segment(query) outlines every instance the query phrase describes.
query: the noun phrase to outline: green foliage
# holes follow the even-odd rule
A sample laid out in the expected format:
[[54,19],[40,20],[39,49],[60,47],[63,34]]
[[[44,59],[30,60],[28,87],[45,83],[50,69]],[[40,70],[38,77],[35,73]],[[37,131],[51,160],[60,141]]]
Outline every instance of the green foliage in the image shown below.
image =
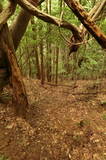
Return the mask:
[[10,159],[3,155],[0,155],[0,160],[10,160]]
[[100,48],[96,42],[92,40],[89,44],[85,46],[81,46],[78,53],[76,53],[76,58],[70,60],[69,65],[70,63],[70,68],[73,68],[73,74],[72,72],[71,76],[75,76],[75,75],[81,79],[97,78],[105,76],[106,72],[106,59],[105,61],[106,57],[105,52]]
[[105,34],[106,34],[106,18],[100,21],[102,22],[100,23],[101,27]]
[[[37,73],[36,64],[35,52],[35,48],[37,45],[39,60],[40,65],[41,63],[41,58],[40,47],[41,41],[43,44],[44,65],[46,68],[46,63],[50,64],[49,63],[46,55],[48,54],[49,60],[51,56],[52,62],[51,62],[53,70],[51,74],[55,74],[55,67],[56,60],[52,60],[57,58],[55,58],[55,52],[53,48],[54,48],[58,47],[62,49],[59,52],[59,62],[58,71],[59,75],[63,74],[65,78],[66,77],[67,77],[71,79],[87,79],[94,78],[105,77],[106,73],[106,56],[104,51],[103,51],[95,40],[91,40],[86,44],[82,44],[80,48],[77,53],[73,53],[70,57],[68,56],[70,43],[68,43],[70,40],[71,35],[70,31],[67,30],[47,23],[34,17],[34,23],[32,24],[30,20],[30,22],[26,32],[17,51],[17,56],[19,64],[21,67],[25,76],[26,75],[28,74],[30,69],[29,70],[30,66],[32,71],[32,76],[33,76]],[[60,3],[62,1],[56,0],[55,1],[51,1],[51,14],[54,16],[67,21],[72,24],[76,24],[78,28],[81,23],[80,22],[69,8],[69,7],[62,2],[63,3],[62,8],[61,7]],[[91,10],[94,5],[94,1],[82,0],[81,1],[81,3],[84,8],[88,12]],[[100,25],[101,29],[106,33],[106,19],[102,18],[101,20],[97,21],[97,24]],[[20,9],[18,6],[17,9],[15,13],[8,22],[10,26],[19,13]],[[45,2],[43,2],[41,7],[43,12],[47,12],[47,7]],[[7,3],[7,0],[3,0],[2,3],[4,7]],[[47,50],[47,43],[51,44],[51,48]],[[62,18],[61,15],[61,11],[62,10]],[[95,3],[97,2],[96,0]]]

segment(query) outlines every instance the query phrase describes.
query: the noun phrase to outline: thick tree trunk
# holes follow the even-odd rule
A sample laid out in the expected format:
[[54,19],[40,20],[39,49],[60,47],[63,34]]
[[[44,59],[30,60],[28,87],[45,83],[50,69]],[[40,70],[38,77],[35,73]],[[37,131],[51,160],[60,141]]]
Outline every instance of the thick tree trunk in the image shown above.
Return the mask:
[[[6,84],[8,80],[9,81],[10,76],[11,78],[11,83],[13,91],[13,100],[17,115],[25,116],[26,108],[27,104],[28,106],[28,102],[27,98],[24,84],[22,78],[20,70],[15,56],[14,47],[10,32],[9,33],[8,25],[6,23],[2,25],[2,28],[0,28],[0,53],[1,63],[2,63],[0,67],[0,71],[4,70],[3,71],[4,75],[3,76],[5,77],[2,77],[1,82],[4,81]],[[9,14],[13,12],[15,10],[11,11],[12,7],[11,9],[10,7],[9,12],[10,10]],[[12,3],[11,8],[13,4],[13,7],[15,7],[15,4]],[[1,86],[4,87],[4,85]],[[3,11],[1,14],[2,15]],[[6,17],[8,17],[7,15]],[[14,9],[16,8],[13,8]]]
[[31,17],[31,16],[27,11],[23,10],[21,10],[21,11],[14,22],[13,23],[10,28],[11,33],[14,45],[15,51],[17,49],[22,38],[25,32],[28,25],[29,21]]
[[[17,49],[22,38],[27,28],[29,21],[31,17],[31,14],[27,11],[23,9],[22,9],[17,17],[14,21],[12,25],[11,24],[10,29],[12,36],[15,50]],[[41,4],[44,0],[39,0],[41,1],[37,0],[27,0],[32,4],[37,7],[37,6]]]
[[7,24],[5,24],[0,32],[0,49],[4,51],[3,52],[6,54],[7,58],[8,62],[9,60],[9,64],[8,69],[10,66],[11,76],[11,80],[13,91],[14,96],[13,97],[13,101],[16,108],[17,114],[20,115],[24,115],[24,114],[26,110],[26,106],[28,105],[28,101],[27,98],[24,84],[22,78],[20,70],[15,56],[14,48],[10,33],[9,34],[9,30]]
[[[2,80],[0,79],[0,90],[2,90],[2,89],[8,81],[11,73],[11,82],[14,96],[13,97],[13,101],[15,106],[16,112],[19,115],[24,115],[25,117],[26,107],[28,104],[25,87],[23,82],[21,73],[15,56],[14,47],[15,45],[15,50],[16,50],[22,37],[25,32],[27,26],[31,16],[28,12],[24,11],[21,12],[12,28],[12,38],[11,37],[7,24],[4,24],[4,23],[12,13],[14,10],[12,12],[10,6],[7,11],[6,14],[4,13],[5,16],[3,21],[1,21],[2,19],[2,14],[0,18],[0,30],[0,59],[3,60],[1,66],[0,73],[2,73],[2,77],[1,75],[0,77]],[[8,13],[8,11],[11,11],[11,13]],[[37,0],[36,3],[34,0],[35,4],[37,4]],[[2,84],[3,80],[5,83]],[[14,45],[13,43],[14,40]],[[1,28],[2,26],[2,30]],[[20,31],[22,32],[19,32]],[[13,38],[13,41],[12,39]]]

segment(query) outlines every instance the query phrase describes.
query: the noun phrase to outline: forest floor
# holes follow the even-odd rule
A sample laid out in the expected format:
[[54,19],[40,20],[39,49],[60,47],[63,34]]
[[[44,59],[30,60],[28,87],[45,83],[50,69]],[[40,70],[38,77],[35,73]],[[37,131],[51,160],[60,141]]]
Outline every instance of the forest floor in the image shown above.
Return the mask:
[[[46,84],[42,86],[39,81],[31,79],[32,80],[25,79],[25,83],[27,91],[28,98],[30,104],[27,110],[26,120],[20,117],[16,117],[12,106],[4,104],[0,104],[0,150],[1,160],[4,160],[7,156],[11,160],[106,160],[106,80],[90,81],[92,80],[82,80],[66,82],[62,85],[57,86]],[[5,154],[4,159],[3,158]]]

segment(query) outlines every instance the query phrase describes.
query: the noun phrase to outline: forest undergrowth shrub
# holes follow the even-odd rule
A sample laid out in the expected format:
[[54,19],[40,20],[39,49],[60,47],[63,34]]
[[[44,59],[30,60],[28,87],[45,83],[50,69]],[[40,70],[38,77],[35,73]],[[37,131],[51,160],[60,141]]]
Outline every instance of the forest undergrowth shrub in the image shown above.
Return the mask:
[[69,64],[71,69],[70,68],[71,72],[68,74],[70,74],[70,78],[75,79],[93,79],[104,78],[106,75],[106,56],[104,51],[99,48],[98,47],[94,42],[91,43],[94,43],[95,48],[92,49],[91,46],[87,46],[85,51],[84,47],[81,47],[79,51],[74,58],[70,58],[70,60]]

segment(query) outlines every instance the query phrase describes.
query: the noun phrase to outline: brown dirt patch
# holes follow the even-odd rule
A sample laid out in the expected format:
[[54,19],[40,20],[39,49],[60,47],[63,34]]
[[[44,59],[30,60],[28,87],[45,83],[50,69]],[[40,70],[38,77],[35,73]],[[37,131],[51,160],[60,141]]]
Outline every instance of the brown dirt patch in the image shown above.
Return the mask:
[[29,99],[30,105],[27,111],[27,115],[26,120],[15,116],[13,108],[7,105],[3,104],[0,105],[0,155],[4,155],[12,160],[106,160],[106,107],[105,103],[106,99],[106,80],[94,81],[77,81],[76,83],[72,82],[65,82],[65,86],[56,86],[47,85],[41,86],[39,81],[33,80],[24,80],[27,87],[27,92]]

